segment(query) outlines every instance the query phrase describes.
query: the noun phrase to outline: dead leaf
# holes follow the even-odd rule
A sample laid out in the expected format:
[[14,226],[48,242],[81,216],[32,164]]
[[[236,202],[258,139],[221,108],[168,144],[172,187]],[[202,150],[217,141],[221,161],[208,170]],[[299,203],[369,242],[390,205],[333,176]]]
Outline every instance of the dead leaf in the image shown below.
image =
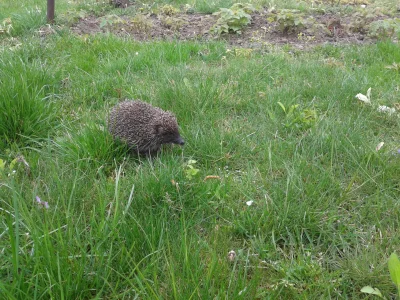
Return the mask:
[[388,113],[390,115],[396,112],[396,109],[395,108],[391,108],[387,106],[383,105],[379,106],[377,110],[380,112]]
[[378,151],[383,147],[384,143],[385,142],[380,142],[376,147],[376,151]]
[[216,175],[209,175],[205,177],[204,180],[205,181],[207,181],[209,179],[216,179],[220,180],[221,179],[220,176]]

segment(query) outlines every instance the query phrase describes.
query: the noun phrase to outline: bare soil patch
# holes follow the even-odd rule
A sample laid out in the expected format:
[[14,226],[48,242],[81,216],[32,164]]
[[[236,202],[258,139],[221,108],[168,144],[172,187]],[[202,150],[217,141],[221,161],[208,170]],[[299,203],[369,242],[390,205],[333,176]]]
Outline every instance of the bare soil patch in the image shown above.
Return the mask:
[[[311,13],[305,17],[313,21],[300,31],[289,33],[280,31],[277,21],[268,20],[268,11],[253,13],[251,24],[243,29],[241,34],[224,34],[217,36],[209,32],[210,28],[216,23],[217,16],[210,14],[191,13],[193,14],[180,13],[173,16],[157,15],[141,15],[140,18],[130,15],[116,16],[108,20],[102,17],[89,16],[79,20],[76,24],[72,26],[72,31],[80,35],[86,34],[111,33],[121,36],[128,36],[135,40],[141,41],[156,40],[225,40],[234,47],[259,48],[269,45],[279,45],[288,44],[300,49],[306,47],[328,43],[333,44],[362,44],[374,42],[375,38],[370,36],[366,26],[360,26],[355,20],[354,15],[341,15],[330,13]],[[378,20],[393,19],[400,17],[400,13],[396,16],[377,15],[373,17],[369,17],[368,22],[373,22]]]

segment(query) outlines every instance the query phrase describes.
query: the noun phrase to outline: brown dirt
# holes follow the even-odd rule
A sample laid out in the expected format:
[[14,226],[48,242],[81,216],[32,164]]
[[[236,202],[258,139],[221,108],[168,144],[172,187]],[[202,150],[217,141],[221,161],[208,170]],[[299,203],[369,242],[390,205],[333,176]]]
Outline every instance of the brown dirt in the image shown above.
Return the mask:
[[[270,13],[265,11],[252,14],[252,23],[242,30],[242,34],[223,34],[218,37],[209,33],[209,29],[216,23],[217,17],[213,15],[196,13],[190,14],[181,13],[173,16],[157,15],[142,15],[140,19],[128,15],[116,17],[106,25],[101,26],[106,17],[99,18],[91,16],[82,19],[72,27],[72,31],[79,35],[111,32],[116,35],[127,36],[139,41],[156,40],[212,40],[217,39],[226,41],[234,47],[259,48],[269,45],[281,45],[288,44],[300,49],[315,45],[326,44],[362,44],[376,41],[369,37],[366,29],[368,24],[358,27],[354,15],[341,16],[329,13],[319,14],[317,13],[302,17],[312,21],[301,31],[296,33],[282,33],[276,22],[267,20]],[[368,19],[369,22],[390,18],[387,16],[380,14]]]

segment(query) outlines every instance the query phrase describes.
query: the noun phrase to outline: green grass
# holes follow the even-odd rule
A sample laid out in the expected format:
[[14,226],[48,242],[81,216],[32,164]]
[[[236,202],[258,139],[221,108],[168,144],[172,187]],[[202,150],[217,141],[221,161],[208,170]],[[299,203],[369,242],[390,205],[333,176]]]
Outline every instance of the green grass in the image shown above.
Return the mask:
[[[391,282],[387,265],[388,256],[399,249],[399,209],[400,139],[398,115],[389,116],[376,111],[377,104],[391,106],[399,102],[400,73],[384,67],[400,60],[399,44],[389,42],[363,46],[320,46],[306,52],[278,50],[263,54],[255,51],[250,58],[237,57],[226,52],[229,46],[219,42],[155,42],[141,43],[108,35],[78,37],[63,29],[43,38],[31,34],[41,21],[13,33],[22,46],[0,50],[0,157],[6,164],[0,171],[0,299],[208,299],[213,298],[236,299],[364,299],[360,289],[368,284],[378,289],[388,298],[396,296],[396,288]],[[130,156],[125,146],[114,142],[105,130],[107,111],[123,97],[138,98],[176,113],[186,147],[166,147],[153,159]],[[4,18],[10,13],[28,18],[23,9],[10,4],[0,6]],[[365,92],[371,86],[373,106],[363,105],[354,95]],[[187,177],[187,162],[194,159],[199,173],[192,178]],[[293,114],[286,114],[277,102],[285,106],[298,105]],[[237,253],[232,263],[226,258],[231,249]],[[48,209],[36,203],[36,196],[50,205]],[[22,154],[29,166],[13,161]],[[386,143],[378,153],[374,148],[381,140]],[[218,175],[220,179],[203,179],[208,175]],[[317,118],[303,118],[311,111]],[[10,43],[7,37],[1,37],[3,45]],[[74,3],[73,10],[83,3]],[[68,4],[60,2],[61,10]]]
[[[0,71],[1,81],[0,92],[2,95],[2,100],[0,103],[0,132],[2,148],[5,147],[4,143],[23,142],[36,138],[45,137],[57,126],[57,107],[52,100],[53,92],[57,85],[53,78],[50,76],[51,72],[41,61],[35,58],[26,57],[23,52],[18,59],[8,53],[4,53],[0,60],[2,67]],[[28,64],[29,59],[31,60]]]

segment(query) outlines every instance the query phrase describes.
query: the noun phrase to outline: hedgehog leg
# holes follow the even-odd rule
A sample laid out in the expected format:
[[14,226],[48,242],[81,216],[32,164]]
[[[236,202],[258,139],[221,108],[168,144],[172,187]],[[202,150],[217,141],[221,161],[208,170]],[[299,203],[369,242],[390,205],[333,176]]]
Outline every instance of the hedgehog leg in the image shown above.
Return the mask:
[[139,156],[141,154],[139,150],[136,146],[128,145],[129,146],[129,150],[132,155],[136,155]]
[[158,155],[160,148],[160,147],[153,146],[152,148],[151,146],[151,148],[147,150],[146,155],[146,156],[155,157]]
[[148,153],[148,156],[151,157],[157,157],[159,152],[157,151],[152,151]]

